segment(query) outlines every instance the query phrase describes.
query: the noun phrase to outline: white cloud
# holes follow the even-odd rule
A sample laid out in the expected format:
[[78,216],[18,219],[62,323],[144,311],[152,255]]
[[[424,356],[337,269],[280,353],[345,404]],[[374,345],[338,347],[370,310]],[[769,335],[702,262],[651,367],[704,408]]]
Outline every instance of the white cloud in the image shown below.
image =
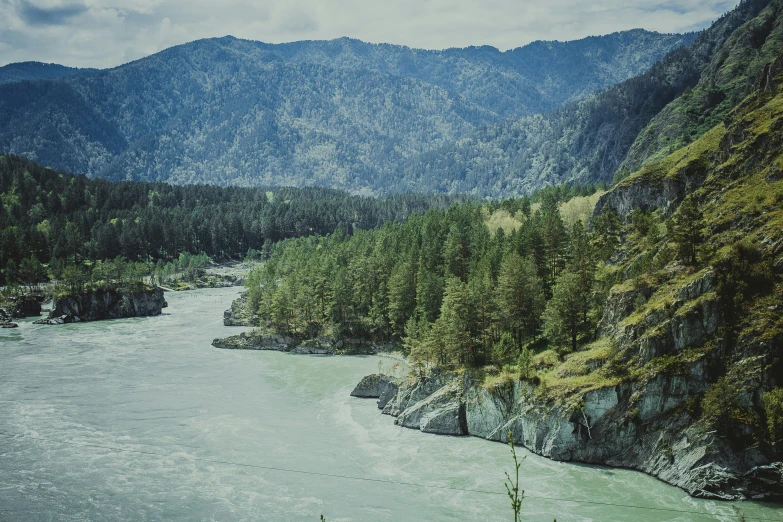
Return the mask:
[[735,0],[548,0],[545,4],[538,0],[299,0],[128,0],[0,0],[0,65],[17,61],[33,60],[87,67],[109,67],[159,51],[170,46],[201,38],[228,35],[275,43],[307,39],[328,39],[347,36],[373,42],[387,42],[427,48],[463,47],[470,45],[492,45],[501,49],[515,48],[535,40],[569,40],[639,27],[664,32],[679,32],[703,27],[734,6]]

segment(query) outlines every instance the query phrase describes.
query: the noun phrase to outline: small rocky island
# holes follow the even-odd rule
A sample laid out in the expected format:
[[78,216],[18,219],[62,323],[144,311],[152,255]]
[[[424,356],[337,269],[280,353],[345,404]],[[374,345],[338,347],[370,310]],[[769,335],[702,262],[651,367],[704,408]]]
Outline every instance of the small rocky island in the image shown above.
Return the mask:
[[21,318],[37,316],[41,315],[42,305],[41,307],[42,296],[28,294],[9,298],[0,307],[0,328],[15,328],[19,326],[12,320]]
[[167,305],[162,288],[152,287],[139,285],[131,287],[111,288],[102,288],[53,297],[52,310],[46,318],[33,322],[37,324],[57,325],[77,322],[159,315]]

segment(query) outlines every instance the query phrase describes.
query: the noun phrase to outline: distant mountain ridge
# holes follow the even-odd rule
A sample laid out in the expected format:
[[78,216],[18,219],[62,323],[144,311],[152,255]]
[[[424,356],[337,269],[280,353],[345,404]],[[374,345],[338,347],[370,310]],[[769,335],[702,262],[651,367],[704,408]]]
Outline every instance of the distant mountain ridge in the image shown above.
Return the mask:
[[781,0],[743,0],[737,7],[700,34],[689,47],[672,51],[647,72],[546,114],[492,124],[411,160],[404,165],[403,186],[410,190],[446,192],[463,192],[494,196],[502,196],[527,193],[543,186],[571,182],[588,183],[611,182],[616,174],[630,173],[647,161],[669,153],[697,138],[720,121],[730,108],[750,92],[757,73],[783,49]]
[[32,62],[20,62],[13,63],[0,67],[0,85],[22,81],[45,79],[51,79],[78,74],[88,73],[97,71],[94,69],[86,69],[70,67],[52,63]]
[[493,123],[548,111],[641,72],[670,51],[690,43],[695,35],[665,35],[636,30],[566,43],[542,42],[505,52],[489,47],[427,51],[385,44],[374,45],[348,39],[273,45],[227,37],[184,44],[117,68],[50,79],[0,85],[0,150],[28,157],[47,165],[111,179],[247,185],[320,185],[374,192],[405,190],[401,167],[418,157]]

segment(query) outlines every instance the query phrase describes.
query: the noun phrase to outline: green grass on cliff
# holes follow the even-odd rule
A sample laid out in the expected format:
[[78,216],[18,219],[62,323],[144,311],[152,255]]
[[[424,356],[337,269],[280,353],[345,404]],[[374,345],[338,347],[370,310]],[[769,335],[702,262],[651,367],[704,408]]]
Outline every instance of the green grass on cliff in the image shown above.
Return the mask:
[[658,161],[645,165],[642,169],[623,180],[620,184],[624,186],[629,186],[636,183],[662,182],[665,178],[674,179],[683,172],[688,173],[703,170],[712,155],[718,150],[720,143],[726,132],[725,126],[721,123],[708,132],[698,140]]
[[[658,161],[649,164],[619,183],[619,190],[638,183],[659,186],[662,182],[696,174],[705,182],[690,189],[704,216],[704,241],[699,250],[699,266],[688,266],[676,260],[632,276],[631,266],[651,250],[669,243],[665,225],[660,238],[653,242],[628,226],[615,274],[624,274],[625,279],[614,286],[613,292],[626,292],[645,288],[654,290],[648,300],[640,297],[633,311],[619,323],[619,327],[636,331],[640,340],[670,335],[668,320],[700,315],[705,302],[718,303],[724,310],[718,332],[701,344],[647,360],[641,359],[639,340],[616,348],[608,339],[601,339],[558,361],[549,360],[539,366],[540,392],[556,403],[572,404],[589,391],[630,381],[644,382],[661,375],[688,375],[692,368],[709,360],[718,346],[725,351],[721,356],[728,368],[741,368],[755,375],[770,371],[776,363],[764,353],[783,340],[783,278],[780,273],[783,263],[783,183],[778,173],[783,171],[783,93],[751,95],[732,112],[730,116],[692,143]],[[677,295],[679,290],[704,275],[706,270],[718,270],[719,276],[715,288],[694,300],[683,302]],[[743,405],[735,416],[736,422],[758,418]],[[705,426],[718,426],[709,414],[712,403],[706,400]],[[755,421],[748,429],[759,431]],[[727,384],[737,380],[729,374]],[[734,313],[730,320],[726,314],[729,309]]]

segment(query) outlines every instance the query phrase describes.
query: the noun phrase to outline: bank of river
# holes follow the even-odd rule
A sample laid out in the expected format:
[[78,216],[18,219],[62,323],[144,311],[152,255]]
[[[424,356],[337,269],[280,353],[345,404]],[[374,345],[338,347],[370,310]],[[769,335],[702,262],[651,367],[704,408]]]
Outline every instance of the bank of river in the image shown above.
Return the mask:
[[[352,387],[365,375],[378,370],[378,357],[320,357],[271,352],[215,350],[211,340],[242,329],[222,327],[222,314],[240,289],[225,288],[166,294],[169,305],[162,316],[47,327],[22,320],[18,329],[0,331],[0,520],[317,520],[321,512],[331,521],[436,520],[509,520],[508,502],[503,489],[503,471],[511,468],[507,446],[478,439],[435,436],[394,426],[392,417],[379,415],[374,401],[349,397]],[[749,519],[783,520],[780,507],[755,503],[733,504],[698,500],[641,473],[555,462],[529,454],[522,468],[522,483],[528,495],[523,504],[524,520],[668,521],[735,520],[737,506]],[[602,503],[668,508],[684,512],[641,510]],[[369,479],[363,481],[324,476],[320,473]],[[597,504],[546,500],[542,497],[578,500]],[[413,487],[400,482],[430,485]]]

